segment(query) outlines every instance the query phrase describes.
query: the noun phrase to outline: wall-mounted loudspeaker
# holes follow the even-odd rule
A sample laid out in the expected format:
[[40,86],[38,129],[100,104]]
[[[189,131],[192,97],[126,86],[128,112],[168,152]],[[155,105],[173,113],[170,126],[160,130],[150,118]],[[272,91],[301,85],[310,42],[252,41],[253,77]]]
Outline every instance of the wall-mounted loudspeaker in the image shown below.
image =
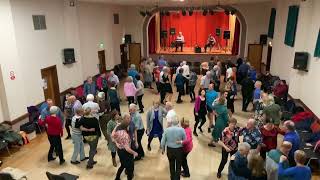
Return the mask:
[[125,34],[124,38],[125,36],[125,44],[130,44],[132,42],[132,38],[130,34]]
[[260,44],[263,45],[267,45],[267,41],[268,37],[266,34],[261,34],[260,37]]
[[230,31],[224,31],[223,39],[227,40],[230,39]]

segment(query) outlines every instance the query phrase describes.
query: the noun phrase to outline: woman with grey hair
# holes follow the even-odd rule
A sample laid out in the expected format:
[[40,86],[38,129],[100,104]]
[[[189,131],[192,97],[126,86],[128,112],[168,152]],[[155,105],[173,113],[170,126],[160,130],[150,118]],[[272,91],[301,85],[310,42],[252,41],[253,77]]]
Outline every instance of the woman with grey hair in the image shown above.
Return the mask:
[[58,154],[60,161],[60,165],[62,165],[65,161],[63,155],[62,145],[61,142],[61,138],[63,135],[63,126],[61,121],[57,115],[59,108],[56,106],[51,106],[50,109],[50,116],[47,116],[44,120],[40,120],[39,123],[41,125],[46,125],[47,127],[47,133],[50,146],[48,154],[48,162],[56,159],[53,156],[53,151],[56,150],[54,151]]
[[268,97],[268,101],[267,106],[263,109],[263,113],[267,118],[271,119],[271,122],[277,126],[279,127],[281,119],[281,107],[277,104],[276,104],[274,100],[274,96],[270,94]]
[[128,76],[132,77],[133,81],[133,82],[136,86],[137,82],[137,81],[135,77],[137,76],[135,75],[139,75],[138,71],[136,69],[136,65],[135,64],[131,64],[129,69],[128,70]]

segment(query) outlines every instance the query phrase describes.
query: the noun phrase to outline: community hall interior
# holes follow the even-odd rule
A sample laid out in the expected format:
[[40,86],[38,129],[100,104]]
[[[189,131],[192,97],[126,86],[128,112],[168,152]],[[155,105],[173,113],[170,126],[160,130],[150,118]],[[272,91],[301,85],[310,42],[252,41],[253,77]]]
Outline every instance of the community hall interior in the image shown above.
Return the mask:
[[320,180],[320,107],[319,102],[320,82],[320,0],[0,0],[0,102],[0,180],[22,179],[39,180],[91,180],[135,179],[140,180],[177,180],[181,179],[202,180],[224,179],[233,180],[287,179],[298,180]]

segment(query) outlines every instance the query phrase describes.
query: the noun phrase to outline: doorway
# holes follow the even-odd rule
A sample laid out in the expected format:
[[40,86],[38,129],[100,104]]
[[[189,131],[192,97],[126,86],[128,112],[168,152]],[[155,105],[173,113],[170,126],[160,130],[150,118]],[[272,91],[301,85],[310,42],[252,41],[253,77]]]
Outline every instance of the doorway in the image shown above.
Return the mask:
[[266,71],[269,71],[270,72],[271,63],[272,53],[272,45],[269,44],[268,46],[267,57],[266,67]]
[[248,47],[248,53],[247,58],[251,65],[255,68],[257,72],[261,72],[261,63],[262,57],[263,45],[259,44],[249,44]]
[[99,65],[99,73],[101,74],[106,72],[106,67],[105,54],[105,50],[100,50],[102,51],[98,51]]
[[59,85],[58,81],[57,70],[56,65],[55,65],[42,69],[41,70],[41,74],[43,82],[43,88],[45,99],[52,99],[52,100],[55,105],[60,107],[61,106],[60,101],[60,96]]

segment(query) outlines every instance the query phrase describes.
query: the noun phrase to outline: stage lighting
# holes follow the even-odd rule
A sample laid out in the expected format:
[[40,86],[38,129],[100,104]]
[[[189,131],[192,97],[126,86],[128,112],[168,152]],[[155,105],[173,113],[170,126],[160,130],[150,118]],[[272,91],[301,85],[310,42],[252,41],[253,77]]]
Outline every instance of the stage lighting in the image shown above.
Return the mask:
[[211,9],[210,8],[209,13],[210,15],[214,15],[214,11]]
[[170,16],[170,12],[168,11],[165,12],[166,16]]
[[146,11],[146,15],[148,16],[152,16],[152,13],[150,11]]
[[230,15],[233,15],[237,12],[234,10],[233,9],[230,13],[232,14]]
[[207,9],[203,9],[203,16],[206,16],[208,12],[208,10]]
[[141,16],[145,17],[146,16],[146,12],[142,11],[139,12]]
[[185,16],[186,16],[187,13],[185,9],[182,9],[182,15]]
[[227,10],[225,10],[225,14],[228,15],[231,13]]
[[192,16],[193,14],[193,9],[190,9],[189,12],[189,16]]

